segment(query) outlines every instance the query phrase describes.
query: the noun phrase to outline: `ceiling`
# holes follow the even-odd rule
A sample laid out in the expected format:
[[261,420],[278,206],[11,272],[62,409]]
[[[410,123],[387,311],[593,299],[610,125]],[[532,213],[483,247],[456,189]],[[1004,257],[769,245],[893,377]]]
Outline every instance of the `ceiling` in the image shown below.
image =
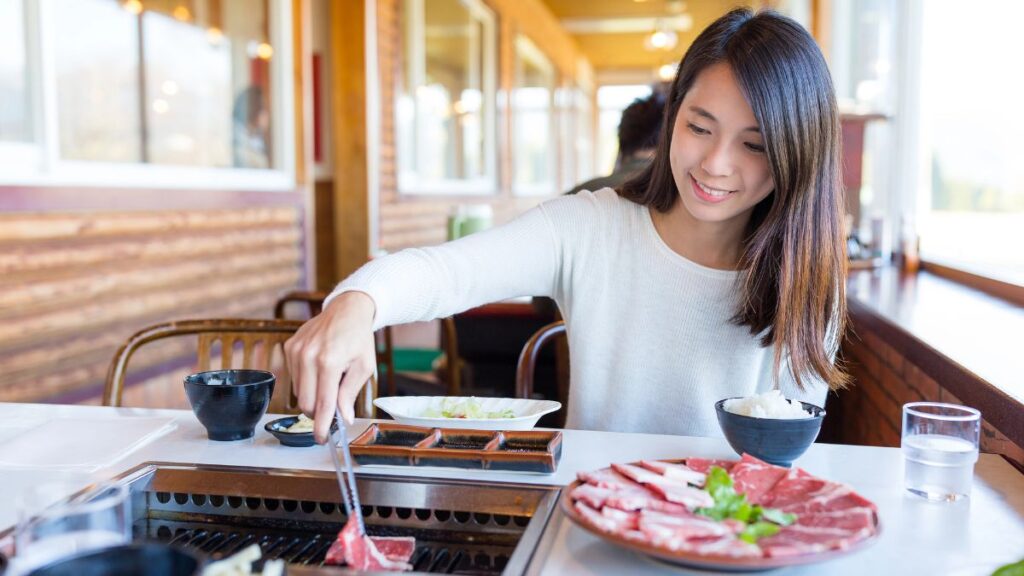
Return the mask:
[[[755,1],[719,0],[542,0],[560,21],[575,40],[584,55],[592,65],[601,83],[609,83],[615,77],[628,81],[651,81],[655,79],[658,67],[667,64],[676,65],[696,35],[715,19],[739,4],[752,5]],[[669,50],[652,50],[645,47],[645,38],[659,26],[673,29],[678,39],[676,46]]]

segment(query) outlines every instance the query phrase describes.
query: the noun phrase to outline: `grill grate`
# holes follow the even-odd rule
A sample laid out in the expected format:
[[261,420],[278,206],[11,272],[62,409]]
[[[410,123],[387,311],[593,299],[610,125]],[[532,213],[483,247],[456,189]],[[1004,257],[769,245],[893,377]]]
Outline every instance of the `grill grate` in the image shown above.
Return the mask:
[[[331,497],[339,492],[333,474],[317,472],[281,472],[257,468],[202,467],[150,464],[127,474],[124,480],[131,488],[134,537],[170,542],[215,558],[228,556],[254,543],[260,544],[264,559],[284,559],[289,565],[289,574],[335,573],[336,568],[322,566],[327,551],[347,519],[340,503],[316,498]],[[411,560],[415,573],[482,574],[523,574],[557,500],[558,487],[381,477],[358,474],[357,478],[368,533],[373,536],[413,536],[418,544]]]

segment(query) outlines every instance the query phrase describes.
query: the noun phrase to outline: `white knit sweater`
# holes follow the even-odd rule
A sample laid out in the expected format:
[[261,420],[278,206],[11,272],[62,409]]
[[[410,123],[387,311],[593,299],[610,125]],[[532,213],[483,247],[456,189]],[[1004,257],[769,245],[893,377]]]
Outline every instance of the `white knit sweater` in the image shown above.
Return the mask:
[[[445,317],[483,304],[520,296],[551,296],[564,314],[569,341],[571,371],[567,423],[569,428],[721,437],[713,403],[720,399],[766,391],[774,386],[773,349],[761,347],[748,328],[729,322],[737,309],[739,273],[703,267],[673,252],[657,234],[647,208],[619,197],[611,188],[550,200],[502,226],[436,247],[409,249],[369,262],[340,284],[331,295],[353,290],[366,292],[376,303],[375,330],[384,326]],[[823,407],[827,388],[815,379],[806,392],[799,392],[784,364],[778,383],[785,394]]]

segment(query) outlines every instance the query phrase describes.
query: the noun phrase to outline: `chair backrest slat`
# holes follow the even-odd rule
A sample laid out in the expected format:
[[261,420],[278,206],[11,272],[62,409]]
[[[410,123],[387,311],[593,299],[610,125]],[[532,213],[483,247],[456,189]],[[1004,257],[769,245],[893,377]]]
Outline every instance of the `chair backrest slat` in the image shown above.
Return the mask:
[[[271,405],[271,411],[278,412],[287,411],[294,412],[297,408],[289,372],[286,365],[273,367],[274,351],[297,331],[303,322],[293,320],[219,319],[185,320],[154,325],[140,331],[128,339],[115,355],[108,372],[103,401],[107,406],[120,406],[129,360],[137,349],[150,342],[173,337],[193,335],[198,339],[197,367],[199,371],[211,370],[212,348],[219,344],[221,348],[222,369],[232,368],[233,351],[237,341],[242,343],[242,368],[254,368],[275,371],[277,383]],[[356,414],[361,417],[367,417],[377,387],[374,380],[366,385],[356,408]]]

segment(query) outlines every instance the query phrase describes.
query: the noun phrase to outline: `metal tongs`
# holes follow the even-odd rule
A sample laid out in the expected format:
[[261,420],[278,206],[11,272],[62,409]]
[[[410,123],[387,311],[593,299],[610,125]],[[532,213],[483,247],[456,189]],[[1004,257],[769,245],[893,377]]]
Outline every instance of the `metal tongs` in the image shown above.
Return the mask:
[[339,442],[334,433],[331,434],[331,439],[328,444],[341,492],[346,513],[349,519],[356,518],[359,535],[365,537],[366,531],[354,474],[352,460],[347,437],[347,431],[339,410],[336,408],[335,416],[343,454],[345,467],[343,471],[337,452]]

